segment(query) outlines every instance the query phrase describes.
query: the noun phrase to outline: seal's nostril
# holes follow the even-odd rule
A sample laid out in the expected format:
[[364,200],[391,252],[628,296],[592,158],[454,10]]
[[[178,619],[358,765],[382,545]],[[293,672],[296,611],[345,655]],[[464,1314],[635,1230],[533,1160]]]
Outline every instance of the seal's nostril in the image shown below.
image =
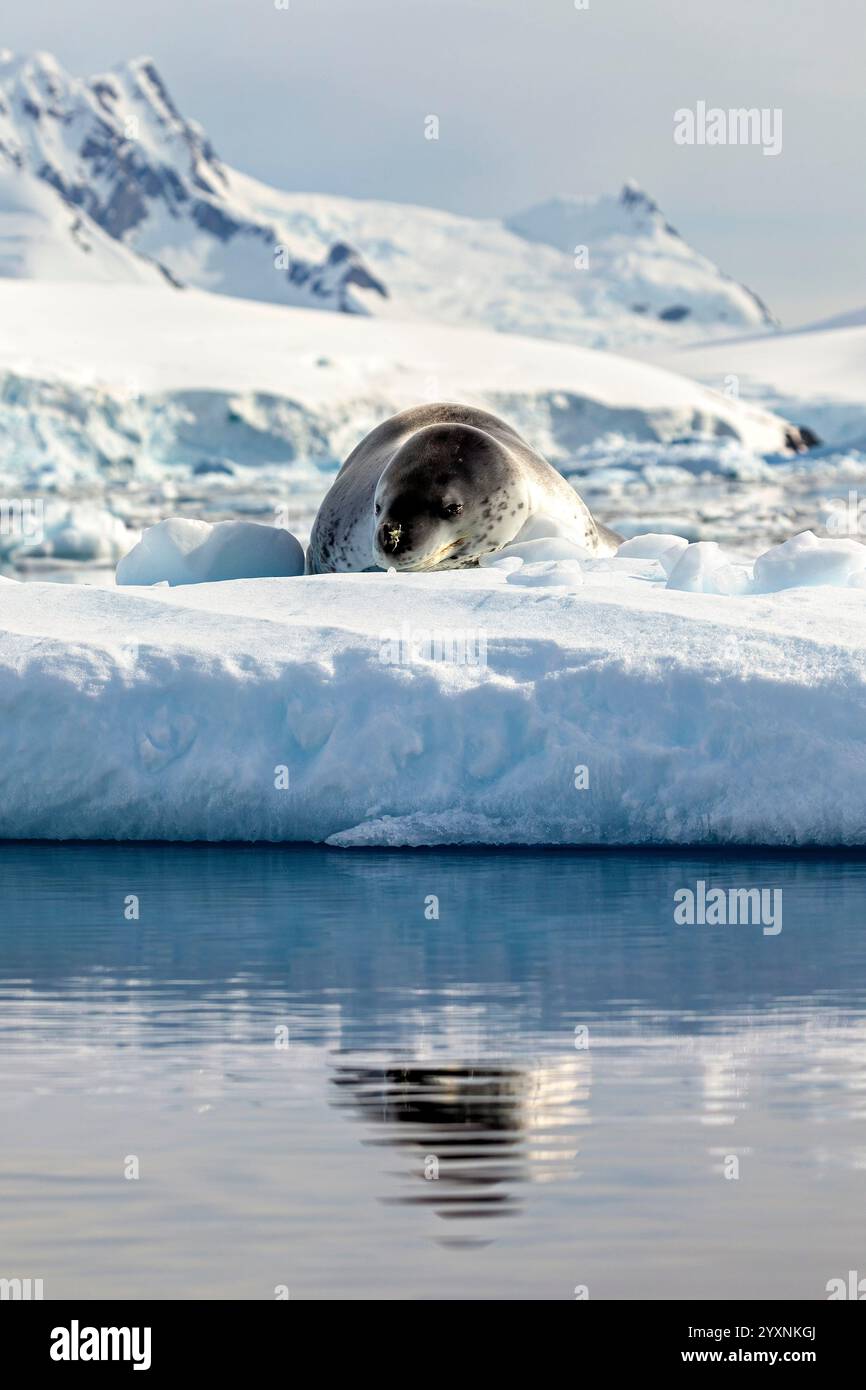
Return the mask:
[[400,547],[403,537],[403,527],[398,523],[386,522],[380,527],[379,538],[381,548],[388,553],[395,553]]

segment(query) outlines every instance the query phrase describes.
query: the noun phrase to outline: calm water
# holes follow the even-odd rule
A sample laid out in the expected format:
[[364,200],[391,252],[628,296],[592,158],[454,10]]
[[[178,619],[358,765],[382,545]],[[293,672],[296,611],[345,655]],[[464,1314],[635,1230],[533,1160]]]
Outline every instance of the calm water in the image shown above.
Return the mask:
[[[344,852],[312,848],[0,845],[0,1277],[43,1277],[46,1297],[270,1298],[284,1284],[293,1298],[569,1298],[584,1284],[592,1297],[824,1297],[827,1279],[866,1269],[866,859],[849,857],[600,853]],[[784,930],[674,925],[673,893],[703,878],[713,885],[782,888]],[[125,919],[128,895],[139,898],[139,920]],[[438,921],[424,915],[431,894],[439,898]]]

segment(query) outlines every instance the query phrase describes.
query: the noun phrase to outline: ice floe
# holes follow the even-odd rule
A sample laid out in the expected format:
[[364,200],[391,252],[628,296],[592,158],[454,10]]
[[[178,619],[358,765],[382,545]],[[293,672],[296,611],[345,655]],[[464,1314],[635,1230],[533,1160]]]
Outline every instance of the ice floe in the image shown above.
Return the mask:
[[853,541],[837,563],[823,543],[802,537],[757,559],[752,592],[718,594],[705,589],[724,566],[689,560],[698,588],[671,587],[658,558],[649,555],[585,561],[541,548],[476,570],[423,574],[368,573],[108,589],[5,580],[0,586],[0,832],[3,836],[329,841],[340,846],[460,843],[591,844],[660,843],[865,844],[866,835],[866,668],[865,547]]

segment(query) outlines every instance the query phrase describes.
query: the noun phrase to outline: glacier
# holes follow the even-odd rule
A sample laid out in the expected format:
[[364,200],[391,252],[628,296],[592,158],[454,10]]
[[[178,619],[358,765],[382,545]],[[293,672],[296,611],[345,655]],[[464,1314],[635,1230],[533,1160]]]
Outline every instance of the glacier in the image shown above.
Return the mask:
[[[107,540],[119,524],[132,532],[172,514],[214,522],[231,518],[276,523],[304,540],[333,475],[359,439],[386,417],[420,401],[452,398],[504,416],[575,484],[602,518],[624,533],[687,526],[690,540],[719,525],[751,544],[768,511],[749,507],[746,493],[786,497],[786,524],[814,521],[813,493],[824,474],[809,473],[808,458],[791,448],[791,427],[784,418],[650,364],[565,344],[477,330],[289,309],[204,293],[130,284],[83,284],[0,279],[0,498],[35,496],[101,510]],[[52,556],[1,542],[0,558],[37,572]],[[117,558],[107,544],[106,563]]]

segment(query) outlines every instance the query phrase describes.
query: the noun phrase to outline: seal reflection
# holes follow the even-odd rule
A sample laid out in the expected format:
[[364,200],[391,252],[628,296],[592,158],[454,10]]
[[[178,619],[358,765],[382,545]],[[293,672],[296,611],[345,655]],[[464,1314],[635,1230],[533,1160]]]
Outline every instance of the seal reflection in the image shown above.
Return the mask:
[[567,1164],[571,1174],[576,1153],[573,1125],[587,1121],[581,1106],[588,1096],[588,1070],[578,1061],[552,1061],[541,1065],[517,1062],[405,1061],[379,1064],[339,1061],[331,1080],[338,1093],[333,1105],[350,1110],[364,1125],[383,1127],[386,1133],[365,1138],[366,1145],[398,1148],[416,1159],[409,1172],[397,1176],[418,1184],[414,1192],[382,1198],[388,1202],[429,1207],[443,1220],[467,1220],[512,1215],[523,1207],[517,1188],[530,1181],[553,1176],[557,1165]]

